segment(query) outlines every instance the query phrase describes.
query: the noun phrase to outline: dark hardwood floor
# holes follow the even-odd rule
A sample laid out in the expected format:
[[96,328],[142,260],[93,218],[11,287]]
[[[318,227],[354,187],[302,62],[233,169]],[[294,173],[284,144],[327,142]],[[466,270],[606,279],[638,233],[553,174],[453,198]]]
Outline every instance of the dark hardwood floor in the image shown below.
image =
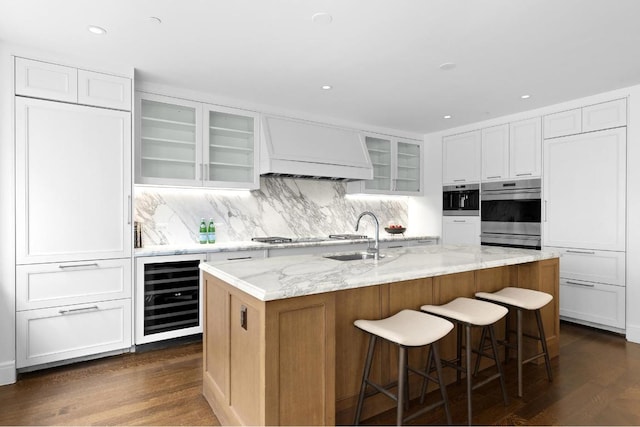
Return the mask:
[[[201,343],[191,343],[170,348],[123,355],[20,375],[17,384],[0,387],[0,425],[220,425],[201,394]],[[497,384],[489,384],[474,392],[474,424],[491,425],[640,425],[640,345],[626,342],[621,336],[570,324],[561,323],[561,356],[552,360],[554,381],[548,384],[544,366],[526,365],[524,398],[518,398],[514,362],[506,367],[510,404],[504,407]],[[448,386],[455,424],[466,424],[466,400],[464,384]],[[445,419],[440,409],[415,420],[412,424],[443,424]],[[364,422],[370,424],[393,424],[395,420],[394,410]]]

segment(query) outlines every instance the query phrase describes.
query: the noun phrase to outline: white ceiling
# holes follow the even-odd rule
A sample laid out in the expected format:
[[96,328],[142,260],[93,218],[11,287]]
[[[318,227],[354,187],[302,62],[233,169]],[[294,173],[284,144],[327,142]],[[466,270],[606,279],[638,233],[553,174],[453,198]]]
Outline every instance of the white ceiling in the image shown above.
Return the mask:
[[[427,133],[543,106],[640,83],[640,0],[183,0],[0,0],[0,40],[64,55],[73,54],[93,61],[106,59],[118,66],[135,67],[145,81],[201,91],[255,105],[264,105],[373,126],[419,133]],[[315,24],[310,17],[316,12],[329,12],[334,20],[328,25]],[[96,37],[86,30],[92,24],[107,28],[108,34]],[[458,64],[453,70],[443,71],[438,68],[445,61]],[[148,21],[150,15],[161,18],[160,26]],[[329,92],[319,89],[324,83],[334,86]],[[524,94],[532,95],[527,101],[519,97]]]

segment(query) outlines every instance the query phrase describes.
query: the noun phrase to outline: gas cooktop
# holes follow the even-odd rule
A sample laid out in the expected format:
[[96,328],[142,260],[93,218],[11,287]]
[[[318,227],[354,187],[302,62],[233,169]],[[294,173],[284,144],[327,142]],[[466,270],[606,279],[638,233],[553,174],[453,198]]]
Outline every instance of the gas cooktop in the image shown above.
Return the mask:
[[307,237],[291,238],[275,236],[258,237],[254,237],[250,240],[258,242],[274,244],[289,243],[314,242],[318,242],[330,240],[352,240],[365,239],[369,238],[365,235],[349,234],[332,234],[327,237]]

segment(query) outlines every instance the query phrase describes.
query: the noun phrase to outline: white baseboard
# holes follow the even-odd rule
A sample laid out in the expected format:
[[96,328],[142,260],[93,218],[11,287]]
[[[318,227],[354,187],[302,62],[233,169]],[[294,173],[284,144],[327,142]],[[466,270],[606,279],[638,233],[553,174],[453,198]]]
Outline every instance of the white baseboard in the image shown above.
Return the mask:
[[626,327],[626,337],[627,341],[635,343],[640,343],[640,326],[636,326],[627,324]]
[[16,382],[16,368],[15,361],[11,361],[0,363],[0,386],[3,385],[11,384]]

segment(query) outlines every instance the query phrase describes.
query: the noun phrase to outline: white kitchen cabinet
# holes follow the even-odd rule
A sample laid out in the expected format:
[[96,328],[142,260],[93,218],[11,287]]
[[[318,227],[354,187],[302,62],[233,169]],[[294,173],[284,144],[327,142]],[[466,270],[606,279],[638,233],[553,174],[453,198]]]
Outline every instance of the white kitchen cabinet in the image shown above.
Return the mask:
[[616,100],[584,107],[582,110],[582,132],[589,132],[604,129],[614,128],[627,125],[626,99]]
[[130,113],[36,99],[15,97],[16,141],[16,264],[74,261],[129,257],[131,253],[131,180],[130,176],[131,140]]
[[547,139],[619,127],[627,125],[627,108],[626,99],[623,98],[580,108],[551,114],[544,117],[544,138]]
[[543,249],[553,251],[559,253],[561,258],[560,267],[560,277],[578,280],[584,282],[592,282],[620,286],[625,286],[626,282],[625,272],[626,260],[625,252],[607,251],[590,250],[567,248],[546,247]]
[[16,367],[22,368],[118,350],[131,347],[131,298],[124,299],[22,311],[16,312]]
[[482,181],[486,181],[506,179],[510,178],[509,169],[509,124],[482,129],[481,133],[482,159]]
[[78,70],[78,103],[86,105],[130,111],[131,107],[131,80],[127,78],[84,70]]
[[541,119],[537,117],[535,118],[514,122],[509,124],[510,134],[509,144],[510,148],[509,156],[510,178],[517,178],[540,177],[541,173],[542,155]]
[[203,161],[205,170],[203,180],[203,186],[214,187],[252,189],[259,189],[259,157],[257,139],[259,132],[256,128],[259,124],[258,114],[226,108],[208,106],[204,104],[203,109],[205,127]]
[[178,186],[257,189],[259,185],[258,162],[259,158],[257,138],[259,122],[257,114],[246,111],[221,107],[159,95],[137,92],[136,97],[137,110],[140,114],[136,121],[136,183],[143,184]]
[[15,58],[15,94],[24,96],[108,108],[131,111],[131,79],[103,73],[99,73],[81,69],[22,58]]
[[16,267],[16,309],[20,311],[74,304],[85,304],[99,301],[131,298],[131,259],[100,260],[63,263],[53,263],[22,265]]
[[544,116],[544,137],[545,139],[582,133],[582,109],[579,108],[566,111],[564,111]]
[[406,195],[422,195],[423,163],[423,151],[422,142],[374,135],[366,135],[365,141],[373,169],[373,180],[352,181],[347,184],[347,192],[352,193]]
[[544,152],[545,166],[543,184],[544,205],[543,210],[543,246],[550,246],[580,249],[625,251],[626,189],[626,128],[613,129],[545,140]]
[[471,183],[480,181],[481,173],[481,130],[461,134],[448,136],[443,137],[442,145],[443,161],[443,184]]
[[135,344],[142,344],[184,336],[202,333],[202,290],[200,286],[200,275],[199,264],[207,259],[206,254],[202,253],[165,256],[136,257],[135,278]]
[[564,278],[560,277],[560,315],[562,319],[619,332],[625,330],[625,287],[616,286]]
[[480,216],[443,216],[442,243],[446,245],[480,245]]

